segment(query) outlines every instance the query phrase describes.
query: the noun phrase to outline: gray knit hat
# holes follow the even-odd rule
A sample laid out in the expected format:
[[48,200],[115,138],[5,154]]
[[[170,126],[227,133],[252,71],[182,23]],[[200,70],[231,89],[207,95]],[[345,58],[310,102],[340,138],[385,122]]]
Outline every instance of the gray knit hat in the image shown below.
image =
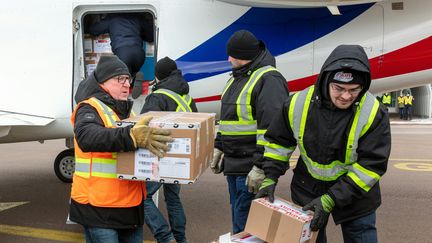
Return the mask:
[[109,79],[116,76],[122,75],[126,75],[131,76],[129,71],[128,68],[124,62],[120,60],[117,56],[113,55],[108,55],[106,56],[101,56],[101,57],[94,72],[95,72],[95,76],[98,83],[103,83]]

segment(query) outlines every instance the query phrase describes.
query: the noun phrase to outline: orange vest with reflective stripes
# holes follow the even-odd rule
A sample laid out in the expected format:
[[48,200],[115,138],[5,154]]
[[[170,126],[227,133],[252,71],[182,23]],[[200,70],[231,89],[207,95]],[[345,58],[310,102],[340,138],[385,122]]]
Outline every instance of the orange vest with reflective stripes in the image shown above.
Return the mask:
[[[117,161],[117,152],[83,152],[78,145],[76,138],[74,138],[75,162],[75,171],[73,176],[73,180],[71,194],[72,199],[81,204],[88,204],[100,207],[116,207],[121,208],[138,206],[141,203],[146,194],[145,182],[121,180],[117,179],[116,169]],[[105,127],[110,128],[115,128],[115,122],[120,120],[116,113],[102,102],[95,98],[90,99],[80,102],[75,109],[72,114],[71,120],[73,125],[75,124],[75,118],[78,108],[83,104],[88,104],[95,108],[103,122]]]

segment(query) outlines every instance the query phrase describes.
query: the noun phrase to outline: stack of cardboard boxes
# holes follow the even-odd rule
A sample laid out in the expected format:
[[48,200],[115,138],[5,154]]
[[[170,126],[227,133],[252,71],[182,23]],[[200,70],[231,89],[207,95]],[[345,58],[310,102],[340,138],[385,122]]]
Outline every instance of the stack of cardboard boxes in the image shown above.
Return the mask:
[[144,115],[149,115],[153,117],[149,125],[152,127],[158,127],[170,130],[174,141],[168,144],[170,149],[163,158],[159,158],[154,155],[145,149],[140,149],[134,152],[130,152],[118,153],[117,173],[119,178],[136,180],[155,181],[170,183],[190,184],[195,182],[208,166],[212,159],[215,133],[215,113],[209,113],[169,112],[150,112],[128,119],[122,121],[117,125],[121,126],[133,124],[139,120]]
[[109,35],[105,34],[97,36],[93,36],[85,33],[84,38],[84,58],[85,68],[87,76],[91,74],[95,69],[98,62],[101,56],[105,54],[112,54],[111,44],[110,46],[111,41]]

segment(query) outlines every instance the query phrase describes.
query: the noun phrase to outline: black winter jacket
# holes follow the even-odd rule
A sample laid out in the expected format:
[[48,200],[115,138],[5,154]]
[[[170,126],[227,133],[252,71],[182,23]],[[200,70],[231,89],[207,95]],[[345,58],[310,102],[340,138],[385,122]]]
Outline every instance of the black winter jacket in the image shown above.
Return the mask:
[[[279,71],[271,71],[264,74],[257,82],[252,92],[251,100],[252,114],[257,123],[257,129],[267,129],[274,114],[274,111],[282,105],[284,100],[289,96],[289,93],[286,80]],[[218,133],[215,142],[215,147],[224,152],[223,170],[225,175],[246,175],[251,169],[255,162],[260,167],[259,159],[264,151],[263,146],[257,144],[256,135],[231,136]],[[261,54],[250,63],[237,69],[233,69],[232,73],[234,80],[223,96],[221,102],[221,111],[220,120],[233,121],[238,120],[236,101],[240,93],[254,71],[262,67],[269,65],[274,67],[276,66],[275,59],[262,43],[262,49]]]
[[[106,128],[102,120],[95,109],[91,106],[87,104],[83,104],[79,108],[76,113],[74,129],[75,138],[80,148],[85,152],[95,151],[96,152],[112,152],[131,151],[135,150],[133,141],[129,134],[131,126],[120,128]],[[94,207],[89,204],[83,205],[71,199],[70,212],[70,219],[75,222],[88,226],[107,228],[135,228],[143,224],[143,205],[129,208],[110,208]],[[132,101],[119,101],[115,100],[99,86],[93,73],[86,79],[80,83],[75,98],[77,103],[92,97],[96,97],[116,112],[120,119],[124,119],[129,116],[132,106]]]
[[[328,92],[328,73],[334,70],[350,67],[355,70],[365,72],[365,79],[366,83],[357,101],[367,92],[371,81],[369,67],[369,62],[365,53],[360,46],[353,47],[341,46],[332,53],[324,64],[319,77],[315,85],[314,97],[310,104],[303,138],[306,151],[312,160],[324,165],[336,160],[345,161],[347,139],[358,103],[356,102],[349,109],[338,109],[331,102]],[[305,164],[300,156],[296,165],[291,185],[292,200],[296,203],[303,206],[315,198],[328,193],[335,203],[335,207],[332,213],[334,219],[337,224],[352,220],[374,212],[381,203],[379,181],[367,192],[361,188],[349,177],[344,174],[335,181],[326,182],[313,178],[309,173]],[[386,171],[391,145],[391,138],[388,114],[384,106],[380,103],[375,119],[367,132],[359,139],[357,151],[358,155],[357,163],[363,167],[376,173],[381,177]],[[265,138],[271,142],[287,147],[297,146],[297,142],[289,125],[288,114],[291,96],[279,111],[265,134]],[[285,173],[288,165],[266,157],[263,166],[267,177],[276,180]]]
[[98,35],[106,33],[110,33],[111,44],[113,52],[116,53],[116,50],[121,47],[132,46],[137,46],[142,48],[143,40],[150,42],[154,41],[153,33],[154,29],[152,21],[146,19],[145,15],[137,13],[114,13],[112,14],[108,14],[105,18],[91,26],[90,25],[89,32],[93,35]]
[[[176,111],[178,106],[176,102],[171,98],[164,94],[158,93],[152,93],[146,97],[146,100],[141,112],[143,113],[151,111]],[[189,86],[186,80],[184,79],[180,70],[174,70],[170,75],[153,86],[153,91],[160,89],[167,89],[172,91],[180,95],[189,94]],[[191,106],[192,112],[197,112],[197,108],[195,103],[192,99]]]

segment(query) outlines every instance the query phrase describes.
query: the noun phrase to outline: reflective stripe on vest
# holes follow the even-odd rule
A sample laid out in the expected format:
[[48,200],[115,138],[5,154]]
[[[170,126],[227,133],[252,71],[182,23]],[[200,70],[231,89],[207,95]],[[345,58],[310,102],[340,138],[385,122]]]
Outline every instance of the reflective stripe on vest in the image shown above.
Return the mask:
[[289,163],[289,160],[291,156],[295,149],[295,146],[289,148],[282,146],[278,144],[272,143],[268,143],[263,147],[265,148],[264,157],[272,158],[273,159],[278,160],[285,163]]
[[[82,177],[87,178],[91,176],[106,178],[117,178],[116,168],[117,160],[117,153],[105,152],[93,152],[89,153],[83,152],[79,147],[75,140],[75,174]],[[105,127],[115,127],[115,123],[120,120],[114,111],[102,102],[95,98],[90,98],[90,99],[80,102],[80,104],[88,104],[95,108],[100,116],[104,123]],[[73,118],[75,118],[75,113],[74,111]],[[75,111],[78,110],[76,107]]]
[[405,100],[405,104],[413,105],[412,104],[413,96],[406,96],[404,100]]
[[294,95],[290,104],[289,111],[289,121],[300,150],[301,156],[307,167],[308,171],[314,178],[325,181],[333,181],[345,173],[360,187],[367,192],[381,178],[378,174],[372,171],[366,169],[357,163],[357,156],[358,140],[368,131],[378,111],[379,103],[372,94],[368,92],[363,96],[356,111],[353,122],[351,126],[348,138],[346,150],[345,161],[343,162],[336,160],[329,164],[324,165],[314,161],[309,157],[303,143],[303,137],[305,130],[308,112],[311,99],[315,88],[313,86]]
[[391,96],[389,95],[383,95],[382,102],[384,104],[390,104],[391,102]]
[[180,95],[170,90],[166,89],[159,89],[153,92],[154,93],[160,93],[166,95],[172,99],[176,102],[178,106],[177,107],[176,112],[192,112],[192,110],[190,107],[192,100],[191,96],[187,95],[180,96]]
[[[258,81],[264,74],[268,72],[278,70],[271,66],[265,66],[254,71],[251,75],[249,79],[241,91],[238,97],[236,103],[237,107],[237,111],[238,121],[231,121],[221,120],[219,123],[219,131],[223,135],[257,135],[257,123],[254,119],[252,114],[251,97],[253,89]],[[222,96],[223,97],[225,93],[229,88],[234,81],[234,78],[231,78],[224,89]]]

